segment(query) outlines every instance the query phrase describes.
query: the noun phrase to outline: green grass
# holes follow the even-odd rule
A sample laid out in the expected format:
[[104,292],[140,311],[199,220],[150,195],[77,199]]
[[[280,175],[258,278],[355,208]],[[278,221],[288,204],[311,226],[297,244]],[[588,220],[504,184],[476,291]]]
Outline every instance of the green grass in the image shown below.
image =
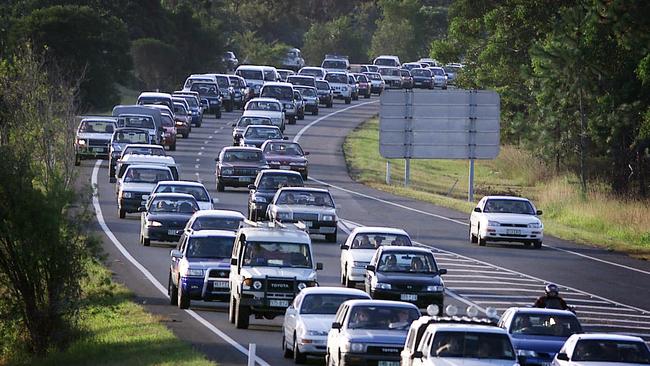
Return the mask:
[[[544,213],[543,218],[546,234],[591,245],[625,252],[637,257],[650,259],[650,216],[646,214],[650,209],[648,201],[622,200],[612,195],[605,185],[593,183],[586,196],[580,192],[577,179],[570,175],[554,176],[548,166],[525,151],[511,146],[502,146],[500,156],[494,160],[475,161],[475,201],[488,194],[508,194],[529,197]],[[409,187],[404,187],[404,160],[391,159],[391,185],[386,184],[386,160],[380,156],[378,147],[379,127],[378,118],[373,118],[360,126],[347,137],[343,148],[350,175],[357,181],[377,189],[469,213],[475,204],[467,202],[468,174],[468,162],[456,160],[411,160],[411,179]]]
[[176,338],[172,332],[161,323],[162,319],[148,313],[143,308],[132,301],[133,295],[123,286],[112,282],[108,271],[98,264],[90,264],[90,278],[84,285],[84,305],[80,312],[81,317],[79,325],[81,335],[64,351],[50,353],[44,360],[22,359],[15,356],[16,360],[9,360],[8,364],[23,365],[41,365],[45,366],[64,365],[68,366],[83,365],[119,365],[123,366],[166,365],[206,366],[215,364],[207,360],[202,354],[192,349],[190,345]]

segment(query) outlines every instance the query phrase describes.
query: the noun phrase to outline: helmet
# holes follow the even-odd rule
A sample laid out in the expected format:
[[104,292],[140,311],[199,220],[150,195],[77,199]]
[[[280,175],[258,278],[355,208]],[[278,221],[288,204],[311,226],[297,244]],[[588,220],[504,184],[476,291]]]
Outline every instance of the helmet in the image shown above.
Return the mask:
[[552,283],[550,283],[546,285],[545,289],[545,293],[550,296],[558,296],[559,293],[559,289],[557,285]]

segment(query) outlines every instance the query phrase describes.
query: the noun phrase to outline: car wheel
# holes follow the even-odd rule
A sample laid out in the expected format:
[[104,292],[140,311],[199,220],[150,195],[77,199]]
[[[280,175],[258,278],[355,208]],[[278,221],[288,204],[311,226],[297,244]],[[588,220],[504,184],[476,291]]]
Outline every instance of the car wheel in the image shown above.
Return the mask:
[[187,133],[183,133],[182,135],[184,139],[187,139],[189,136],[189,132],[185,132]]
[[170,305],[176,305],[176,304],[178,300],[178,289],[173,283],[171,275],[171,271],[169,274],[168,281],[168,294],[170,298]]
[[227,113],[228,112],[232,112],[234,107],[233,108],[233,103],[231,102],[227,104],[225,109]]
[[237,301],[236,311],[235,318],[235,325],[237,329],[247,329],[249,325],[249,321],[250,311],[249,307],[243,306]]
[[291,116],[288,121],[290,125],[295,125],[296,123],[296,116]]
[[220,119],[221,118],[221,114],[222,114],[220,109],[218,110],[217,111],[215,117],[216,119]]
[[331,101],[327,104],[327,108],[333,108],[333,101]]
[[332,243],[336,243],[337,239],[337,231],[336,231],[332,234],[326,234],[325,237],[328,242]]
[[229,317],[228,315],[229,321],[232,324],[236,323],[235,322],[235,300],[233,295],[230,296],[229,311]]
[[[178,299],[177,303],[179,309],[188,309],[190,306],[190,300],[188,295],[184,293],[182,287],[183,286],[178,286],[178,292],[177,290],[178,295]],[[180,278],[178,282],[180,284]]]
[[[344,269],[341,269],[341,273],[340,280],[341,285],[345,285],[346,283],[346,279],[347,275]],[[347,268],[347,264],[346,263],[344,268]]]
[[170,146],[170,151],[176,151],[176,142],[175,142],[171,145]]
[[470,223],[469,236],[469,240],[471,244],[476,244],[478,241],[477,237],[473,234],[471,229],[471,225]]
[[124,219],[126,214],[126,211],[124,209],[120,208],[118,208],[118,214],[120,219]]
[[478,245],[481,246],[486,246],[487,242],[488,241],[484,238],[480,236],[480,226],[478,226],[477,229],[477,233]]
[[349,97],[347,98],[345,98],[345,104],[350,104],[351,102],[351,98]]
[[141,244],[144,246],[150,246],[150,239],[148,238],[143,237],[145,236],[141,236]]
[[533,242],[533,245],[535,249],[541,249],[542,245],[542,241],[541,240],[537,240]]
[[314,109],[316,110],[312,111],[312,115],[318,115],[319,114],[319,110],[318,109]]
[[293,355],[293,353],[287,346],[286,340],[283,334],[282,339],[282,343],[283,357],[286,358],[291,358]]
[[296,364],[304,364],[306,361],[306,356],[300,352],[297,342],[297,336],[296,338],[294,334],[293,353],[293,359]]
[[355,282],[350,280],[346,272],[345,283],[344,285],[348,288],[356,288],[356,286]]
[[218,192],[223,192],[225,191],[225,187],[223,183],[219,181],[217,181],[217,187],[216,187]]
[[366,99],[370,98],[371,94],[372,93],[366,93],[364,96],[365,100]]

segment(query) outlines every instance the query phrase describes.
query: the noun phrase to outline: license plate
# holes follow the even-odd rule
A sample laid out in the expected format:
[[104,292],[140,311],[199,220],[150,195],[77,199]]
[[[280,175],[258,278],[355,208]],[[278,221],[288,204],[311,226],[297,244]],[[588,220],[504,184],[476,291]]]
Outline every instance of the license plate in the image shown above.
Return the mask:
[[239,177],[239,181],[242,182],[248,182],[252,181],[252,177]]
[[380,366],[399,366],[400,363],[397,361],[378,361],[377,365]]
[[168,235],[177,235],[177,230],[168,230]]
[[105,149],[100,147],[96,147],[92,149],[95,152],[103,152],[104,150]]
[[309,228],[313,226],[313,223],[310,221],[304,221],[305,226]]
[[521,234],[521,230],[517,229],[507,229],[506,232],[506,234],[511,235],[517,235]]
[[272,307],[288,307],[289,303],[287,300],[269,300],[269,305]]
[[417,295],[413,294],[401,294],[401,300],[406,301],[417,301]]
[[228,288],[229,286],[229,285],[228,281],[214,281],[213,283],[213,287],[218,288]]

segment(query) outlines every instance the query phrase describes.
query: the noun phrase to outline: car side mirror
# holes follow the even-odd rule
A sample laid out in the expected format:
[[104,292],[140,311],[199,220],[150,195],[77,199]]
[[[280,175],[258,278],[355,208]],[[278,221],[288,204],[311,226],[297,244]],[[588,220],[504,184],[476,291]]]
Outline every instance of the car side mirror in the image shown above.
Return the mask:
[[219,203],[219,199],[217,198],[212,198],[212,203],[215,204]]
[[342,327],[341,323],[337,322],[333,322],[331,327],[332,329],[336,329],[340,330]]
[[541,210],[537,210],[536,213],[536,215],[541,216],[543,213],[543,211]]
[[304,154],[305,156],[310,155],[310,152],[304,152]]
[[475,207],[473,211],[476,212],[481,213],[482,211],[480,207]]
[[316,265],[316,270],[323,270],[323,263],[319,262],[317,262]]
[[182,258],[182,254],[179,250],[173,249],[175,250],[171,250],[171,257],[176,258]]
[[142,206],[138,207],[138,212],[145,212],[147,211],[145,206]]
[[232,123],[231,125],[232,127],[236,127],[236,123]]
[[439,269],[438,272],[439,275],[444,275],[448,273],[447,269]]
[[374,265],[366,265],[366,270],[372,272],[374,272],[376,268]]
[[256,188],[257,187],[253,184],[249,184],[248,187],[249,190],[255,190]]
[[237,265],[238,261],[237,258],[231,258],[230,264],[233,265]]
[[288,137],[284,136],[283,139],[284,140],[288,140]]
[[349,249],[349,246],[345,244],[342,244],[340,247],[340,249],[345,250]]
[[560,352],[562,353],[558,353],[556,357],[557,357],[558,360],[567,361],[569,361],[570,360],[568,356],[565,352]]
[[217,158],[215,158],[214,161],[217,162],[220,160]]
[[422,358],[423,356],[423,355],[422,351],[416,351],[411,355],[411,359]]
[[165,131],[163,127],[159,127],[158,130],[160,132],[164,132]]

